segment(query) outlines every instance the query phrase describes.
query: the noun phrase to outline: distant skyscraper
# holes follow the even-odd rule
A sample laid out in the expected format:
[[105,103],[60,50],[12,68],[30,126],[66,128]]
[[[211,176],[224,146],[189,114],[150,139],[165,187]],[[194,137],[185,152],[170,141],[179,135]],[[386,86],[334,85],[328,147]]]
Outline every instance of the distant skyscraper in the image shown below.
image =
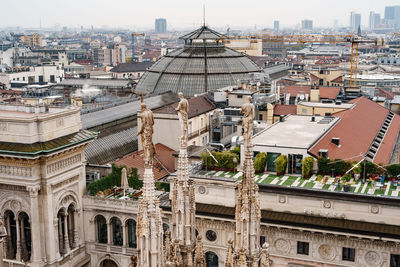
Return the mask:
[[369,17],[369,29],[372,30],[376,29],[379,24],[380,24],[381,20],[380,14],[376,13],[373,11],[371,11]]
[[274,31],[279,31],[279,28],[280,24],[279,26],[280,22],[278,21],[274,21]]
[[361,25],[361,14],[356,13],[352,12],[351,11],[350,20],[350,26],[351,30],[355,31],[359,30],[358,29]]
[[385,15],[384,17],[386,26],[391,27],[393,27],[397,29],[400,29],[400,6],[389,6],[385,7]]
[[159,18],[155,20],[155,32],[158,33],[163,33],[167,32],[167,23],[166,19],[162,18]]
[[303,20],[301,23],[303,31],[304,30],[312,30],[313,28],[313,21],[311,20]]

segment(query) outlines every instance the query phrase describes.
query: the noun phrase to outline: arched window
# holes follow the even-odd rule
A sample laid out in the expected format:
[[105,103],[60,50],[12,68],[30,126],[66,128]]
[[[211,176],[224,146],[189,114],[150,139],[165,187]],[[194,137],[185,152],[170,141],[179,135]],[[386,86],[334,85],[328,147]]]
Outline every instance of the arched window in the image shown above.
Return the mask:
[[101,215],[97,215],[95,219],[96,228],[97,232],[97,242],[106,244],[107,242],[107,226],[106,219]]
[[100,267],[118,267],[118,266],[113,260],[109,259],[105,259],[105,261],[104,259],[100,265]]
[[17,247],[17,243],[16,224],[15,217],[12,211],[8,210],[7,210],[4,215],[4,219],[6,227],[7,233],[7,238],[5,248],[6,246],[6,258],[9,259],[15,259],[16,257]]
[[113,245],[120,246],[124,245],[123,244],[123,233],[121,220],[115,217],[114,216],[111,220],[112,227],[113,241]]
[[25,262],[30,261],[31,253],[32,249],[31,242],[31,229],[30,224],[29,217],[25,212],[21,212],[19,215],[20,234],[21,250],[21,259],[25,261]]
[[77,232],[75,227],[76,211],[75,207],[72,203],[68,208],[68,235],[70,248],[75,248],[77,244],[76,245],[77,237]]
[[132,248],[137,248],[136,231],[136,221],[132,219],[128,219],[127,221],[128,233],[128,246]]
[[218,267],[218,256],[216,255],[217,254],[211,251],[207,251],[205,255],[206,259],[206,266],[209,267]]

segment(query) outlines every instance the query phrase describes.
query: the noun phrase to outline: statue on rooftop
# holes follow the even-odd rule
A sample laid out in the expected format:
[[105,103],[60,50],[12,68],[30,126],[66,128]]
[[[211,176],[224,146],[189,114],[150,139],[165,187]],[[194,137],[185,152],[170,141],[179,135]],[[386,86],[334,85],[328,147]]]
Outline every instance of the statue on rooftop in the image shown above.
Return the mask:
[[188,100],[184,98],[184,96],[182,92],[179,92],[178,95],[180,99],[180,101],[177,108],[175,110],[177,111],[180,123],[181,129],[182,134],[181,139],[183,142],[187,142],[188,136],[188,115],[189,107]]
[[250,95],[248,98],[248,103],[243,104],[241,108],[241,114],[243,114],[242,125],[244,130],[243,134],[244,144],[246,148],[251,143],[251,139],[253,135],[254,121],[255,113],[254,106],[252,103],[252,98]]
[[145,103],[141,103],[141,111],[140,115],[141,123],[141,127],[138,133],[141,137],[141,141],[144,153],[145,168],[152,168],[153,164],[154,155],[155,151],[154,146],[152,139],[154,122],[154,119],[152,111],[148,109],[147,108]]
[[269,244],[265,242],[262,247],[260,258],[260,267],[271,267],[271,260],[269,258],[269,251],[268,253]]

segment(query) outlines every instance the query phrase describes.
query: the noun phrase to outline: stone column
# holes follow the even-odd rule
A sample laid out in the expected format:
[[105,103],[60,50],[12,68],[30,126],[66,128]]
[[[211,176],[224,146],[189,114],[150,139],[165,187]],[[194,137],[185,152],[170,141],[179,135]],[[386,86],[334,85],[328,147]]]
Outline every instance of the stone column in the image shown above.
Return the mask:
[[7,234],[7,235],[6,258],[11,258],[11,255],[13,255],[14,251],[13,252],[12,241],[11,231],[10,222],[11,224],[10,216],[7,216],[6,220]]
[[64,214],[63,213],[64,223],[64,247],[65,253],[71,252],[70,251],[69,241],[68,234],[68,213],[66,210]]
[[31,262],[40,262],[41,260],[41,245],[42,247],[41,240],[40,222],[39,207],[39,203],[38,194],[40,189],[40,185],[35,185],[37,186],[32,186],[28,187],[30,198],[31,205],[30,218],[31,226],[30,224],[31,230],[31,243],[32,241],[31,248]]
[[17,246],[16,259],[17,261],[21,261],[21,247],[20,234],[21,236],[20,231],[20,224],[18,216],[16,219],[16,228],[17,242]]
[[79,245],[79,239],[78,224],[78,218],[80,214],[80,213],[79,209],[75,209],[73,219],[74,217],[74,225],[73,234],[74,238],[73,242],[75,248],[76,247]]
[[65,253],[64,244],[63,236],[62,231],[62,217],[61,217],[62,215],[61,214],[58,218],[58,232],[59,246],[59,250],[60,254],[64,254]]
[[122,227],[123,231],[123,247],[127,247],[128,245],[127,229],[127,225],[125,222]]
[[111,220],[107,222],[107,244],[112,245],[112,225]]
[[27,250],[26,244],[26,240],[24,228],[25,227],[24,220],[22,217],[20,222],[21,228],[21,259],[25,261],[25,257],[28,255],[26,250]]

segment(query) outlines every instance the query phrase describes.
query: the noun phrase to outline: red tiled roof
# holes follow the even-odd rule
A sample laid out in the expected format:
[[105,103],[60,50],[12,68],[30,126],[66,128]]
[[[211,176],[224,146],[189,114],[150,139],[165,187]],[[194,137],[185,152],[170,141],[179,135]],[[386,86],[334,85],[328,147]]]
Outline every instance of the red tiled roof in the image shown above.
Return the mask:
[[297,113],[297,106],[295,105],[288,105],[278,104],[274,106],[274,111],[273,115],[276,116],[284,115],[295,114]]
[[310,86],[299,86],[293,85],[295,86],[287,86],[283,89],[281,91],[282,94],[290,94],[291,97],[296,97],[298,93],[299,94],[306,94],[310,95]]
[[330,81],[332,82],[339,83],[343,83],[343,76],[338,76],[338,77]]
[[336,99],[336,98],[340,91],[340,87],[321,87],[319,88],[320,92],[320,98],[323,99],[332,99],[332,100]]
[[[317,142],[314,146],[309,149],[309,153],[318,156],[319,149],[327,149],[329,158],[334,159],[347,159],[352,161],[361,160],[364,156],[357,156],[361,153],[364,155],[368,150],[385,119],[389,111],[380,105],[364,97],[361,97],[349,102],[356,104],[353,108],[333,115],[340,117],[339,122]],[[389,163],[393,150],[395,146],[400,129],[400,116],[395,115],[375,157],[374,162],[385,164]],[[330,141],[335,137],[340,138],[340,148]]]
[[[174,157],[173,155],[174,151],[168,147],[159,143],[155,145],[156,157],[154,161],[153,168],[154,177],[156,181],[165,177],[169,175],[169,173],[174,172]],[[125,166],[128,168],[137,168],[139,176],[143,178],[144,170],[143,150],[141,150],[128,155],[114,162],[117,166]]]
[[[217,107],[204,95],[200,96],[191,98],[188,100],[189,104],[189,112],[188,117],[191,118],[212,110],[213,110]],[[176,102],[169,105],[164,106],[154,110],[153,112],[155,113],[172,114],[177,114],[175,110],[176,106],[177,107],[179,102]]]

